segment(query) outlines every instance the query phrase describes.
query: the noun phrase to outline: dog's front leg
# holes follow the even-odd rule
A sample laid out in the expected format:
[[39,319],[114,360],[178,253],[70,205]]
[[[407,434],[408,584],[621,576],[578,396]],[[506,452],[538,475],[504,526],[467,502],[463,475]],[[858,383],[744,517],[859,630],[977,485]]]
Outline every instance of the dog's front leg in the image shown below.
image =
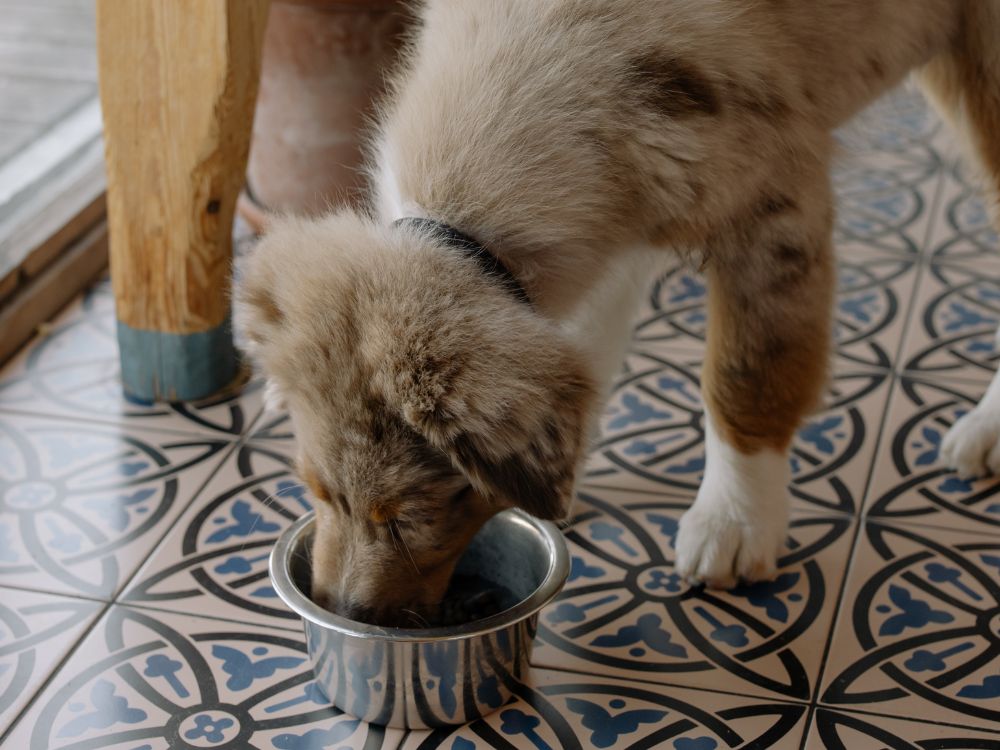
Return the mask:
[[788,519],[789,446],[802,416],[816,403],[825,384],[834,273],[830,235],[830,198],[825,170],[806,185],[787,185],[779,195],[766,196],[738,230],[713,246],[709,256],[709,336],[702,386],[705,408],[706,461],[705,476],[694,503],[681,519],[676,549],[676,570],[687,579],[722,588],[772,577],[786,534]]

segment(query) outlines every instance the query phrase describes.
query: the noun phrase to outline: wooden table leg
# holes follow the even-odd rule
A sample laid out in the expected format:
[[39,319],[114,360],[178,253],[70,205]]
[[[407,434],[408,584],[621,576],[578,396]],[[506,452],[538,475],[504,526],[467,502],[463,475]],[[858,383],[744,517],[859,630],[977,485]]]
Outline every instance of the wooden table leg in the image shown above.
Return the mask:
[[97,0],[99,70],[107,166],[111,272],[116,302],[123,385],[127,395],[143,400],[185,400],[206,397],[228,385],[237,373],[230,323],[231,230],[236,200],[244,178],[259,76],[261,49],[269,0]]

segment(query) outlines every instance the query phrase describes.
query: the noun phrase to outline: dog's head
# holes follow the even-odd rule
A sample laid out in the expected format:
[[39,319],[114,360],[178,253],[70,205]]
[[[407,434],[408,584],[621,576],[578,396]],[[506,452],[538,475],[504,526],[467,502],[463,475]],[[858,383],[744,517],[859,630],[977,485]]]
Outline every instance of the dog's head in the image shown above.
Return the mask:
[[298,471],[316,499],[317,527],[312,560],[313,598],[343,615],[385,624],[414,625],[435,611],[459,557],[484,522],[501,509],[517,506],[542,519],[559,519],[567,512],[596,393],[583,359],[557,327],[483,273],[477,264],[418,229],[379,227],[349,212],[312,222],[290,220],[276,224],[241,268],[236,300],[236,324],[249,352],[290,413],[299,448]]

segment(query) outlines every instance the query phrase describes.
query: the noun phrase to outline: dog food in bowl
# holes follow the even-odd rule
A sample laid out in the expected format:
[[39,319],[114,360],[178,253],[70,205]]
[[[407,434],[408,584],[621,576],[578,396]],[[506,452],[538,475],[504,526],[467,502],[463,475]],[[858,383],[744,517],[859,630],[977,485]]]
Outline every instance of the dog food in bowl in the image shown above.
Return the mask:
[[311,542],[314,520],[311,514],[300,519],[280,536],[269,561],[272,583],[280,598],[303,619],[308,651],[318,686],[336,707],[366,721],[398,728],[426,728],[466,723],[498,709],[511,696],[514,683],[526,672],[539,611],[559,593],[569,573],[569,558],[562,535],[553,524],[535,519],[519,510],[502,511],[483,527],[459,562],[443,606],[440,626],[416,629],[383,627],[350,620],[317,606],[308,595],[310,589],[307,550]]
[[437,620],[431,624],[436,627],[444,627],[471,623],[494,616],[517,604],[517,597],[512,591],[498,584],[493,583],[475,574],[456,574],[452,579],[440,607]]

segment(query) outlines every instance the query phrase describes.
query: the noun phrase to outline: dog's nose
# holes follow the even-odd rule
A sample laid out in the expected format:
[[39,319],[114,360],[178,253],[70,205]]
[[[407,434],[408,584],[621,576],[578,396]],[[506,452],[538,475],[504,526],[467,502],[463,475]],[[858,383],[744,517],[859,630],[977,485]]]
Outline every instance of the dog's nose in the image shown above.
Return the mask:
[[331,597],[323,592],[318,592],[314,590],[312,593],[311,598],[315,604],[324,609],[331,612],[335,611]]
[[385,625],[384,618],[379,618],[376,608],[359,603],[349,601],[344,603],[335,611],[342,616],[355,621],[370,624],[374,624]]

